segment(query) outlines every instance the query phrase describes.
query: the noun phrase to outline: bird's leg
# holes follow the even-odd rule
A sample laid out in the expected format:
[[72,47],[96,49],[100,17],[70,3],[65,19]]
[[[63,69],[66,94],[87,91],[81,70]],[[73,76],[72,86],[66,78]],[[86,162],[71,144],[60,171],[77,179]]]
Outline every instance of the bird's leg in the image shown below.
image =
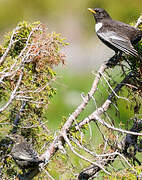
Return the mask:
[[116,52],[114,56],[110,58],[106,64],[108,67],[112,67],[116,65],[119,61],[120,57],[121,59],[122,54],[123,53],[119,51],[117,52]]

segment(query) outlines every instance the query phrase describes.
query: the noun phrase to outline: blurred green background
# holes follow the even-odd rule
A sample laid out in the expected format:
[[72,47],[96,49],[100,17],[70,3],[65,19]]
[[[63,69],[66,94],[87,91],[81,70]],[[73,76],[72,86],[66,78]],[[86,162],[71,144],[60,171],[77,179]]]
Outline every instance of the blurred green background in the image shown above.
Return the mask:
[[[97,38],[94,32],[94,20],[91,14],[87,10],[88,7],[100,7],[106,9],[111,15],[115,19],[128,23],[136,20],[139,16],[142,11],[142,0],[116,0],[118,1],[110,0],[71,0],[73,1],[65,0],[59,0],[61,1],[53,0],[0,0],[0,27],[1,42],[2,42],[4,34],[8,31],[12,30],[16,26],[18,22],[24,20],[32,22],[36,21],[40,21],[48,25],[49,31],[55,31],[58,33],[60,33],[68,39],[66,41],[71,44],[63,50],[67,53],[67,57],[66,66],[61,66],[56,69],[58,73],[57,81],[55,85],[57,89],[57,95],[51,100],[51,104],[49,105],[49,109],[46,115],[48,117],[49,123],[48,124],[50,128],[55,129],[57,128],[61,121],[63,116],[68,116],[77,106],[81,100],[81,92],[87,93],[91,86],[94,76],[91,72],[96,70],[102,62],[106,60],[113,55],[113,51],[103,45]],[[92,102],[84,114],[87,113],[88,114],[94,110],[94,102]],[[123,118],[129,115],[123,111]],[[99,103],[103,101],[102,96],[100,96]]]

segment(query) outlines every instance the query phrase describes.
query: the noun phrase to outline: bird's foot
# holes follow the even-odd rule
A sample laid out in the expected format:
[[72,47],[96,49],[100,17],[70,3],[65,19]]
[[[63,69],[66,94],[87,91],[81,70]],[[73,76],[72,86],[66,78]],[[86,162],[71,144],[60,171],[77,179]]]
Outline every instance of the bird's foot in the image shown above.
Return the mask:
[[115,66],[116,66],[119,61],[119,60],[122,56],[122,54],[123,53],[119,52],[118,53],[114,55],[114,56],[110,58],[106,64],[107,66],[111,68]]

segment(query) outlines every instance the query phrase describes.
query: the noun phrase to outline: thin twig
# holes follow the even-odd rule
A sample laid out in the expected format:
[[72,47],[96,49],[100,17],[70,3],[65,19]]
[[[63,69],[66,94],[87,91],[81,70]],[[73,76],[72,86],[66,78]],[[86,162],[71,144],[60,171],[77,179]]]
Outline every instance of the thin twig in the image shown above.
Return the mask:
[[23,70],[22,70],[19,76],[19,78],[16,85],[15,89],[13,90],[9,99],[7,103],[1,108],[0,107],[0,112],[4,111],[12,102],[14,98],[15,100],[15,96],[16,92],[18,89],[20,85],[23,75]]

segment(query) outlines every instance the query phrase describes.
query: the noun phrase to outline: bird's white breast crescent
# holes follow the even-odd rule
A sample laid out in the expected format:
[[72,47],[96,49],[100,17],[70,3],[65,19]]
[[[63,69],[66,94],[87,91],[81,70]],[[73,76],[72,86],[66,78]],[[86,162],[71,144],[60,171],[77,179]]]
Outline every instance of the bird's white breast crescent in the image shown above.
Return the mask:
[[96,33],[102,26],[102,23],[97,23],[95,26]]

